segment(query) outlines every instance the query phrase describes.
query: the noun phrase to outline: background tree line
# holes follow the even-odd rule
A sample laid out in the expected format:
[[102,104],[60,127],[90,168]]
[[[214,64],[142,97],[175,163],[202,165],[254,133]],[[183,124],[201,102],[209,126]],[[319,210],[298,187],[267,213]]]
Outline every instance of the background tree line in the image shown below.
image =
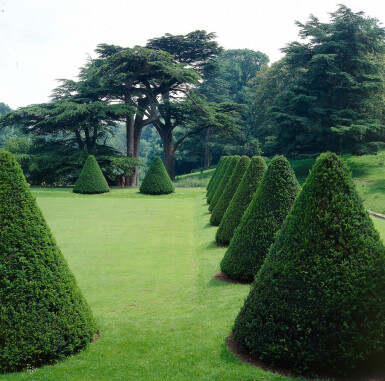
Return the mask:
[[292,42],[282,49],[285,57],[271,65],[266,54],[246,49],[224,50],[215,40],[215,34],[199,30],[183,35],[167,35],[148,41],[147,45],[128,48],[100,43],[96,49],[96,58],[90,58],[81,69],[77,80],[60,80],[59,86],[53,90],[50,102],[21,108],[10,113],[3,103],[1,110],[5,114],[0,120],[0,144],[17,153],[32,183],[68,183],[76,176],[88,154],[95,154],[111,184],[137,185],[140,161],[147,165],[156,155],[161,155],[170,177],[216,164],[220,156],[228,154],[263,155],[271,156],[280,152],[288,156],[313,155],[327,150],[359,154],[376,152],[384,145],[384,29],[380,27],[378,20],[352,11],[341,4],[326,23],[322,23],[314,15],[304,24],[298,22],[300,42]]

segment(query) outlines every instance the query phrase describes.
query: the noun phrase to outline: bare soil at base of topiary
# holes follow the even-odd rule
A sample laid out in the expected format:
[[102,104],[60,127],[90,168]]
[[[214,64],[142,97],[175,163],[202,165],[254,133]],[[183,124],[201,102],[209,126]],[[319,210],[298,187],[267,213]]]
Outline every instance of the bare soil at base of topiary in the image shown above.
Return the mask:
[[219,281],[231,284],[251,284],[251,282],[246,282],[235,280],[231,278],[224,273],[220,271],[214,275],[214,278]]

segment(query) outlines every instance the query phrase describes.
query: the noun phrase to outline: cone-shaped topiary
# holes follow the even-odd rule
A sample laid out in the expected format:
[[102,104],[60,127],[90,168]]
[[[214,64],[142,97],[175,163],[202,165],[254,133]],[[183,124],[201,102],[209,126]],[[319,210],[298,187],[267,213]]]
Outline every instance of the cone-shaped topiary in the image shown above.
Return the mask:
[[300,187],[293,171],[287,159],[282,156],[276,156],[271,161],[249,206],[243,216],[239,225],[235,231],[229,247],[222,260],[220,266],[222,271],[230,277],[236,280],[245,281],[252,281],[259,270],[268,252],[269,248],[273,242],[275,234],[280,228],[284,220],[289,212],[300,189]]
[[90,155],[87,159],[73,189],[73,192],[78,193],[89,194],[93,194],[104,193],[109,192],[108,184],[94,156]]
[[217,204],[213,210],[210,220],[210,223],[215,226],[219,225],[241,181],[250,162],[250,158],[246,156],[242,156],[238,162]]
[[225,156],[222,162],[220,168],[219,166],[217,174],[215,178],[216,179],[214,179],[210,189],[207,193],[207,203],[210,204],[215,193],[221,181],[232,156]]
[[168,194],[174,192],[175,190],[174,186],[168,174],[160,157],[155,157],[152,162],[140,187],[140,192],[146,194],[155,195]]
[[216,168],[215,169],[213,175],[211,177],[206,189],[207,189],[207,193],[208,192],[212,184],[212,183],[216,176],[219,168],[221,165],[224,159],[224,156],[222,156],[219,161]]
[[231,157],[227,166],[224,172],[221,180],[218,184],[217,188],[212,198],[211,202],[209,206],[209,211],[213,211],[221,196],[234,171],[236,166],[240,159],[240,156],[236,155]]
[[235,229],[236,229],[240,222],[244,213],[248,207],[266,170],[266,164],[263,158],[259,156],[256,156],[252,158],[244,176],[222,219],[216,234],[216,242],[217,242],[223,245],[228,245],[233,237]]
[[77,352],[86,346],[94,336],[96,330],[91,312],[78,287],[76,281],[58,247],[30,191],[20,167],[11,154],[5,151],[0,151],[0,374],[43,365]]
[[234,326],[233,337],[253,354],[267,362],[286,366],[298,371],[335,374],[350,373],[361,360],[374,359],[379,353],[383,362],[385,347],[385,248],[355,189],[348,169],[336,154],[326,153],[318,158],[289,215],[285,221],[254,283]]

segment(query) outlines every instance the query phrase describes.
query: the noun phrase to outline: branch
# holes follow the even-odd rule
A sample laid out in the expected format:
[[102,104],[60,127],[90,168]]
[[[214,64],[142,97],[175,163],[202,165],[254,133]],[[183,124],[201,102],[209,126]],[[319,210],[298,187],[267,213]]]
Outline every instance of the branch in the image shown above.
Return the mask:
[[201,131],[209,127],[204,126],[195,130],[191,130],[183,135],[183,136],[176,141],[173,148],[175,152],[179,145],[189,136],[196,134]]

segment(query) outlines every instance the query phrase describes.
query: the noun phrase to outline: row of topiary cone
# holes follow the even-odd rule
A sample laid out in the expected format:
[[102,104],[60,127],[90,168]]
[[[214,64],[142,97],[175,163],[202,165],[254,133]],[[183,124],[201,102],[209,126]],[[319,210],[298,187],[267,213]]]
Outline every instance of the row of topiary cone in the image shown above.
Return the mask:
[[[235,280],[254,281],[246,301],[235,321],[232,333],[234,339],[256,357],[271,364],[288,367],[294,371],[316,374],[352,374],[355,368],[372,361],[383,361],[385,357],[385,250],[382,242],[354,187],[349,170],[338,156],[326,152],[319,157],[301,191],[294,174],[287,160],[281,156],[274,158],[265,172],[247,210],[242,202],[241,193],[248,194],[244,199],[251,196],[240,186],[245,183],[250,163],[220,223],[217,233],[217,242],[224,236],[222,223],[232,227],[227,237],[233,237],[221,263],[221,270]],[[226,189],[234,189],[227,184],[220,184],[223,179],[236,179],[233,168],[232,175],[224,174],[233,161],[241,162],[239,158],[222,158],[208,187],[208,200],[219,196],[218,205]],[[261,158],[254,158],[250,161],[259,162],[259,171],[255,172],[259,179],[265,168]],[[225,216],[231,220],[232,214],[235,221],[240,221],[234,232],[234,226],[225,221]],[[239,218],[241,211],[235,212],[238,206],[246,212]]]

